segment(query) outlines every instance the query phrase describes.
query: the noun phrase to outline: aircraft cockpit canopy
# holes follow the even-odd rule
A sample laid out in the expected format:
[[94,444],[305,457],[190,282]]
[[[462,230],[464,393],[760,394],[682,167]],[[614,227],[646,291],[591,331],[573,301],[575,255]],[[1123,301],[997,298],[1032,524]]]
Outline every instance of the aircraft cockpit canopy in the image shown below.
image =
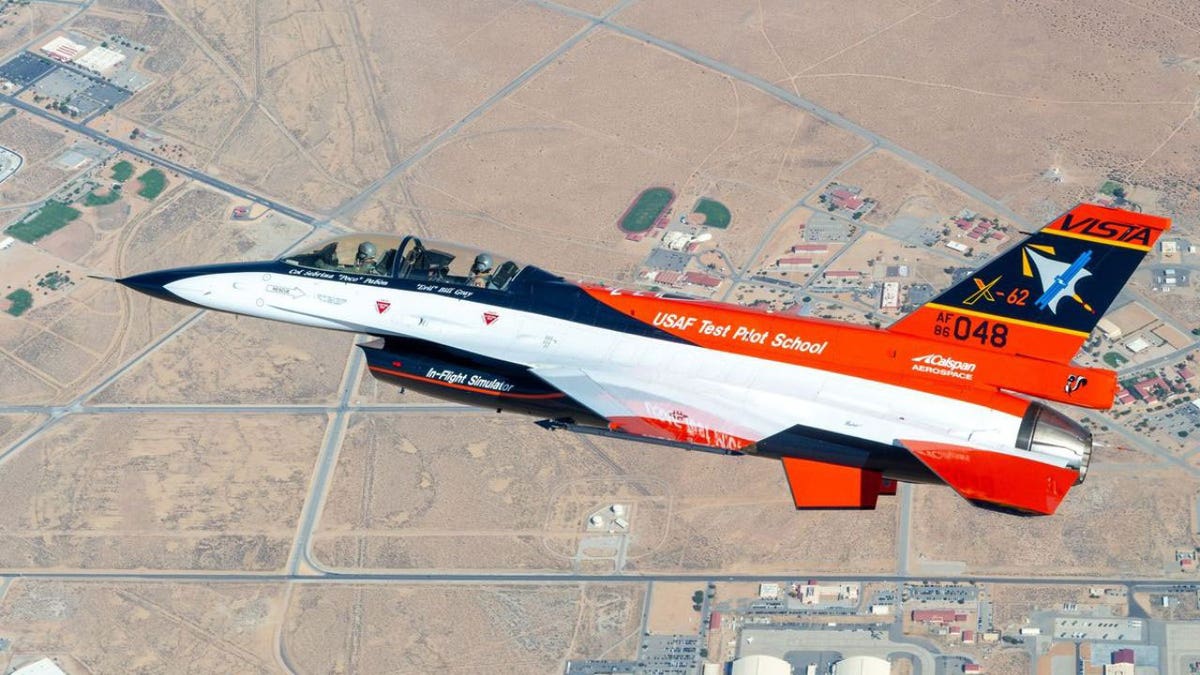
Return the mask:
[[521,264],[486,250],[432,240],[424,241],[414,236],[403,236],[355,233],[329,240],[309,252],[282,256],[281,261],[290,265],[351,275],[363,275],[401,279],[414,279],[504,291],[523,268]]

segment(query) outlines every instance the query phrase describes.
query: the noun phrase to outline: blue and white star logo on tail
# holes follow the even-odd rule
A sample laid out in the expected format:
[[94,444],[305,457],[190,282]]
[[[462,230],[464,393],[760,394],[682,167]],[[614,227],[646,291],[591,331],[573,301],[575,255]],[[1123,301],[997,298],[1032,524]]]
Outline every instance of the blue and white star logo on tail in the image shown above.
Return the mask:
[[1075,290],[1075,285],[1084,278],[1091,276],[1091,272],[1085,268],[1093,255],[1091,250],[1084,251],[1071,264],[1048,257],[1037,252],[1035,248],[1054,255],[1054,247],[1040,246],[1027,246],[1023,252],[1023,273],[1027,276],[1034,276],[1034,270],[1043,288],[1043,293],[1035,301],[1034,305],[1041,309],[1047,309],[1056,314],[1059,302],[1066,297],[1078,302],[1088,312],[1094,312],[1091,306],[1081,298]]

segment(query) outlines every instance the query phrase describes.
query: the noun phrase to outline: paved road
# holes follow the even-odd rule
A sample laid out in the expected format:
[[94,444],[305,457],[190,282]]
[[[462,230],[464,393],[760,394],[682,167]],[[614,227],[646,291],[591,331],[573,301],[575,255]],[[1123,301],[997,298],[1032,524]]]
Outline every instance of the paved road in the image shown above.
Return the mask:
[[1008,577],[991,575],[927,577],[890,574],[878,575],[851,574],[835,575],[796,571],[767,575],[738,575],[693,573],[627,574],[530,573],[508,572],[387,572],[377,571],[316,573],[257,573],[215,570],[174,572],[98,571],[0,571],[0,578],[38,580],[89,581],[241,583],[288,582],[323,584],[402,582],[407,583],[468,583],[561,584],[596,583],[697,582],[733,583],[775,581],[783,579],[810,579],[862,583],[977,583],[1046,586],[1066,585],[1119,586],[1136,589],[1147,588],[1159,589],[1189,583],[1179,579],[1151,578],[1137,579],[1084,576],[1060,577]]
[[912,518],[914,485],[907,483],[898,483],[896,498],[899,504],[899,526],[897,532],[897,574],[906,575],[910,573],[911,524]]
[[346,412],[435,414],[455,413],[488,414],[488,409],[455,404],[400,404],[324,405],[261,404],[257,405],[233,404],[167,404],[111,404],[68,406],[0,406],[0,414],[64,414],[68,413],[87,414],[150,414],[165,413],[188,414],[223,414],[228,415],[251,414],[308,414]]
[[289,572],[296,575],[302,561],[314,569],[319,569],[311,558],[311,538],[324,503],[330,477],[342,444],[347,417],[347,410],[350,397],[358,387],[360,372],[365,359],[359,350],[353,350],[343,380],[343,388],[339,408],[327,430],[324,444],[319,454],[310,492],[304,503],[297,534],[294,540],[289,560]]
[[6,94],[0,94],[0,101],[37,116],[101,143],[106,144],[199,182],[261,205],[309,225],[317,225],[318,221],[315,217],[297,209],[209,175],[199,170],[182,165],[136,147],[125,141],[118,139],[74,121],[62,117],[49,111]]

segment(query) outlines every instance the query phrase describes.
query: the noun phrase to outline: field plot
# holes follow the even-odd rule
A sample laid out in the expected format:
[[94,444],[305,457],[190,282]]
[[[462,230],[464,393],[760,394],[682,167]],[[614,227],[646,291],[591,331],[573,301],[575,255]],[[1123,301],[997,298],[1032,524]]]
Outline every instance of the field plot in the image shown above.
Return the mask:
[[[910,230],[918,224],[940,230],[943,222],[965,208],[990,217],[991,213],[984,207],[960,192],[886,151],[875,151],[838,176],[838,182],[861,187],[863,194],[876,200],[877,206],[863,218],[864,222],[882,227],[894,224]],[[808,202],[815,208],[824,208],[815,197]]]
[[69,174],[56,166],[53,160],[67,145],[65,133],[35,121],[30,115],[19,113],[0,124],[0,145],[15,151],[23,157],[24,161],[17,173],[0,184],[0,199],[6,204],[16,204],[37,200],[65,180]]
[[[74,270],[71,277],[80,281],[66,289],[43,295],[43,289],[36,289],[33,307],[18,319],[0,323],[0,401],[23,404],[65,402],[81,393],[121,363],[169,330],[190,313],[187,308],[137,297],[111,283],[83,278]],[[21,261],[35,265],[23,278],[32,279],[34,272],[43,273],[50,267],[38,255],[26,255]]]
[[[298,587],[294,592],[284,625],[282,650],[300,672],[358,672],[385,673],[483,672],[499,668],[508,672],[537,673],[561,672],[562,661],[576,640],[596,639],[587,634],[597,632],[596,624],[589,625],[587,610],[580,616],[581,595],[588,595],[584,586],[508,586],[491,584],[483,587],[429,586]],[[622,637],[605,630],[604,646],[612,645]],[[638,609],[631,602],[625,612]]]
[[[1084,484],[1073,489],[1053,517],[1021,519],[973,507],[948,488],[918,486],[913,509],[913,561],[962,561],[972,574],[1003,574],[1036,573],[1041,570],[1058,575],[1119,574],[1150,576],[1161,574],[1165,565],[1172,561],[1175,548],[1192,546],[1191,515],[1198,481],[1173,469],[1142,468],[1135,472],[1094,465]],[[981,548],[960,545],[985,532],[990,545]],[[1106,514],[1097,520],[1096,513]]]
[[[890,31],[801,73],[793,80],[799,91],[946,167],[991,194],[1012,194],[1061,161],[1085,184],[1095,184],[1105,170],[1136,165],[1159,146],[1194,105],[1194,72],[1166,66],[1160,54],[1186,53],[1195,42],[1194,29],[1175,21],[1160,26],[1145,21],[1144,10],[1113,0],[1096,5],[1069,8],[1053,3],[1024,5],[1009,12],[992,5],[974,5],[946,15],[928,11],[905,21],[903,30]],[[1096,46],[1086,53],[1061,47],[1078,39]],[[1154,184],[1168,176],[1141,169],[1139,176]],[[945,47],[930,51],[925,46],[946,43],[945,35],[956,36]],[[1014,72],[1025,73],[1018,86],[1011,77]],[[1090,21],[1097,11],[1106,18],[1103,22]],[[1152,41],[1154,50],[1137,48]],[[1176,143],[1175,152],[1189,152]]]
[[712,571],[735,569],[748,574],[772,574],[796,568],[796,561],[804,561],[805,570],[867,573],[894,569],[896,508],[894,499],[881,497],[876,511],[796,511],[780,462],[756,457],[733,457],[681,452],[671,449],[598,438],[596,445],[632,479],[657,480],[667,492],[665,539],[657,544],[653,537],[644,547],[637,536],[639,524],[631,518],[634,536],[626,569],[639,572]]
[[891,278],[895,281],[901,281],[906,285],[912,283],[927,283],[940,290],[950,286],[951,278],[944,270],[953,267],[970,266],[972,262],[959,263],[952,257],[927,248],[906,245],[887,236],[873,232],[867,232],[829,264],[828,270],[861,271],[865,280],[864,286],[874,281],[881,281],[888,278],[888,267],[895,268],[902,265],[908,267],[908,276],[902,279]]
[[71,8],[66,6],[36,3],[9,3],[3,15],[3,24],[0,28],[0,44],[16,45],[33,39],[69,13]]
[[30,414],[2,414],[0,418],[0,452],[7,448],[24,434],[30,431],[45,418],[41,416]]
[[75,415],[54,425],[0,467],[0,488],[10,505],[0,517],[0,568],[22,569],[83,568],[219,569],[277,570],[285,561],[325,422],[324,416],[168,415]]
[[5,232],[15,238],[28,243],[33,243],[62,228],[80,216],[80,211],[62,203],[54,201],[47,201],[34,213],[17,223],[7,228]]
[[[744,256],[793,198],[792,191],[815,181],[863,145],[851,136],[752,89],[710,75],[702,69],[620,36],[600,35],[585,40],[504,102],[463,130],[458,139],[419,163],[403,180],[381,193],[356,221],[356,227],[386,226],[404,208],[425,217],[432,234],[446,238],[512,245],[533,252],[532,262],[574,275],[622,278],[645,253],[644,248],[624,241],[614,224],[628,206],[630,197],[653,185],[669,186],[679,195],[677,203],[691,206],[701,194],[719,200],[731,210],[738,235],[721,244],[736,259]],[[610,273],[596,266],[601,257],[609,262]],[[459,211],[474,217],[447,218]]]
[[636,659],[644,597],[644,588],[637,584],[615,585],[585,584],[581,598],[582,608],[577,622],[568,657],[581,659],[596,658],[598,654],[607,659]]
[[230,221],[228,217],[231,200],[226,195],[195,186],[168,200],[138,223],[135,234],[125,233],[129,239],[117,262],[118,270],[123,275],[164,268],[221,262],[268,259],[276,256],[302,236],[309,228],[287,218],[276,216],[258,221]]
[[653,585],[649,612],[646,628],[651,634],[669,635],[674,634],[692,634],[698,631],[700,617],[699,613],[692,609],[696,591],[702,594],[707,590],[702,581],[694,582],[658,582]]
[[[583,518],[561,527],[547,525],[547,508],[557,487],[567,481],[612,473],[573,436],[544,431],[525,418],[468,410],[454,414],[356,414],[349,428],[313,545],[319,562],[334,568],[563,569],[570,565],[574,542],[583,531]],[[598,506],[605,497],[595,497]]]
[[641,29],[773,82],[779,81],[808,69],[831,55],[855,45],[913,12],[913,7],[898,0],[827,3],[823,6],[808,5],[802,13],[786,0],[766,0],[756,5],[745,5],[714,0],[701,0],[687,4],[686,8],[668,0],[649,0],[627,8],[616,17],[618,22]]
[[52,653],[67,672],[128,672],[134,662],[142,672],[213,672],[276,673],[273,633],[282,618],[282,589],[258,584],[212,585],[182,583],[162,584],[136,584],[38,581],[20,580],[10,588],[0,604],[0,630],[10,642],[14,666]]
[[190,329],[169,342],[95,397],[92,403],[255,403],[308,404],[333,402],[341,384],[352,337],[343,333],[257,320],[240,319],[228,314],[209,312]]
[[1028,619],[1034,612],[1045,611],[1061,611],[1064,604],[1071,603],[1085,605],[1089,603],[1108,604],[1116,617],[1123,615],[1127,612],[1127,604],[1123,595],[1108,602],[1103,599],[1088,599],[1088,588],[1080,586],[1037,586],[1010,584],[993,584],[988,587],[992,609],[993,625],[1005,632],[1014,632],[1027,623]]
[[[499,0],[472,2],[460,0],[421,10],[399,5],[388,0],[373,0],[362,5],[348,30],[346,43],[355,45],[343,59],[369,59],[364,90],[373,97],[385,124],[382,131],[390,151],[406,157],[436,133],[460,119],[527,68],[556,49],[586,24],[580,20],[566,17],[531,6],[515,5]],[[304,83],[298,79],[314,69],[305,62],[292,69],[298,81],[285,80],[281,87],[285,92]],[[311,115],[315,107],[295,106],[294,115]],[[345,145],[327,137],[325,146],[332,150]],[[297,126],[307,128],[306,120],[296,119]],[[443,58],[429,59],[429,54],[441,54]],[[352,79],[344,85],[350,90]]]
[[[542,430],[524,418],[463,412],[455,415],[357,415],[349,430],[313,545],[319,562],[332,568],[566,569],[576,564],[588,514],[615,502],[630,506],[630,538],[624,567],[641,572],[737,569],[749,572],[783,570],[800,558],[812,569],[875,570],[886,568],[894,550],[895,507],[885,498],[876,512],[796,514],[779,463],[751,458],[713,457]],[[812,547],[829,529],[871,533]],[[716,481],[722,485],[719,496],[707,488]],[[787,530],[788,535],[777,538],[763,533]],[[745,521],[762,525],[745,529]]]

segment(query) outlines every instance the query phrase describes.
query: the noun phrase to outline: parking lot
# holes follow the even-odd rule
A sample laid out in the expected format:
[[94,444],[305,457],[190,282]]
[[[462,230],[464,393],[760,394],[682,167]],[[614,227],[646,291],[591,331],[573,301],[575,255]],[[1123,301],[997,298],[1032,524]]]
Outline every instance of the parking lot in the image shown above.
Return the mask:
[[935,602],[964,604],[968,602],[975,602],[979,595],[979,590],[976,586],[958,585],[926,585],[904,584],[902,593],[905,600],[931,601]]
[[18,87],[24,87],[34,82],[56,68],[57,64],[28,52],[23,52],[0,66],[0,78],[13,82]]
[[641,666],[639,672],[649,675],[694,675],[697,669],[697,659],[699,658],[700,640],[699,636],[667,635],[651,635],[643,637],[643,648],[641,654]]
[[1143,641],[1144,623],[1141,619],[1081,618],[1056,618],[1054,624],[1054,638],[1059,639],[1064,639],[1094,641],[1106,640],[1111,641]]

